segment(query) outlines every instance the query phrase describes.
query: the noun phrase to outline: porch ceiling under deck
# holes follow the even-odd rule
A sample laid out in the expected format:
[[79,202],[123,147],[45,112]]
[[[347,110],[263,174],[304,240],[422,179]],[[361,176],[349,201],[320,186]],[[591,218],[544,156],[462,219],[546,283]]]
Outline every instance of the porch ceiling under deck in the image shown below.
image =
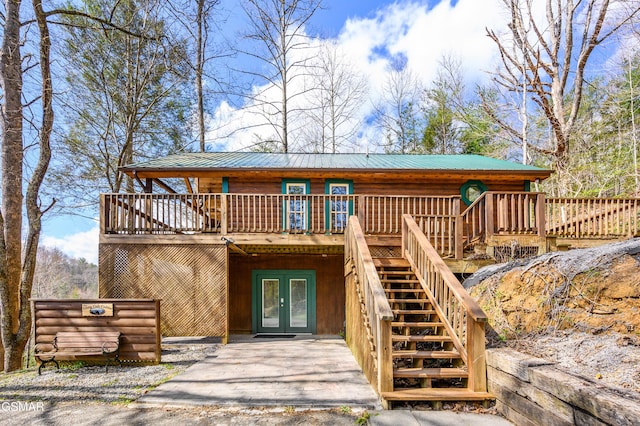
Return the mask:
[[343,255],[344,253],[344,247],[339,245],[322,246],[304,245],[280,245],[272,244],[270,245],[239,245],[240,248],[250,255],[269,254],[294,254]]

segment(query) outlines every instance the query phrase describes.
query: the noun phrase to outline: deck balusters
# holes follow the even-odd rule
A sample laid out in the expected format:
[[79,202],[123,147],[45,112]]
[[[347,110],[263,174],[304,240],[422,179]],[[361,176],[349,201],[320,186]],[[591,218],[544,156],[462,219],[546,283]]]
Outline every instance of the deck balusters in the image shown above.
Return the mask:
[[523,235],[553,236],[559,238],[620,238],[640,235],[640,199],[593,199],[545,198],[544,194],[525,192],[485,192],[462,212],[460,196],[428,197],[387,195],[315,194],[102,194],[101,231],[108,234],[240,233],[341,234],[345,232],[348,216],[358,215],[364,233],[368,235],[400,235],[402,227],[402,215],[411,214],[440,256],[461,258],[463,249],[498,235],[514,236]]

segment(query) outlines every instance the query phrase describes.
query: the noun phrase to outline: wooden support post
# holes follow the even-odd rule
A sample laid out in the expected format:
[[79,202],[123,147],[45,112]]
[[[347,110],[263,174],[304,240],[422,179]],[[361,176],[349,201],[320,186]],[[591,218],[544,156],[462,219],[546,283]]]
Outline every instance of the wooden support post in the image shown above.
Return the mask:
[[545,194],[540,192],[537,196],[536,207],[536,225],[538,229],[538,236],[544,239],[546,236],[546,234],[545,201]]
[[[143,213],[144,215],[144,231],[148,233],[152,233],[153,223],[154,225],[153,218],[154,216],[152,199],[150,194],[145,196],[144,209]],[[148,184],[150,185],[151,180],[147,179]]]
[[160,332],[161,328],[161,318],[160,305],[161,299],[154,299],[155,319],[156,320],[155,329],[156,344],[155,345],[156,363],[161,363],[161,355],[162,351],[161,344],[161,337],[162,333]]
[[408,228],[407,223],[404,214],[402,218],[401,240],[401,257],[405,257],[405,251],[407,246]]
[[463,239],[464,238],[463,231],[463,222],[461,214],[461,199],[457,198],[453,200],[453,214],[455,218],[454,227],[454,237],[455,251],[454,255],[456,260],[460,260],[463,259],[464,242]]
[[[392,333],[391,320],[377,320],[379,321],[377,329],[378,335],[378,345],[377,349],[378,367],[378,392],[380,396],[385,392],[389,392],[393,391],[393,372],[392,349]],[[388,403],[383,399],[383,406]]]
[[100,234],[102,235],[106,234],[107,222],[110,222],[110,205],[107,205],[106,200],[106,194],[100,194],[100,225],[99,223],[100,229]]
[[539,242],[539,246],[538,255],[544,254],[548,251],[548,247],[546,235],[546,201],[544,192],[537,194],[535,217],[536,215],[536,225],[538,230]]
[[228,204],[229,206],[228,199],[228,194],[221,194],[220,207],[220,233],[225,236],[228,232]]
[[490,193],[486,193],[485,200],[485,210],[486,232],[486,238],[488,239],[492,237],[495,233],[494,218],[495,209],[494,200],[494,194]]
[[365,199],[366,199],[364,195],[359,195],[358,198],[358,207],[357,212],[358,220],[366,230],[367,227],[365,219],[365,211],[366,213]]
[[468,380],[468,389],[472,391],[481,392],[487,392],[487,386],[486,360],[485,345],[485,322],[476,321],[469,315],[467,315],[467,333],[466,337],[467,343],[467,357],[469,377]]

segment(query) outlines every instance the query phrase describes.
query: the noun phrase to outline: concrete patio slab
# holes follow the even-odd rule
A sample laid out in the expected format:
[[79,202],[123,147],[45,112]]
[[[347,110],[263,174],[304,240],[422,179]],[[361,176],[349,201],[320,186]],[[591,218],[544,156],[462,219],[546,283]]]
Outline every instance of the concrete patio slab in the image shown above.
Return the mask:
[[369,410],[380,408],[380,404],[374,391],[367,381],[344,341],[339,338],[321,338],[317,336],[299,337],[292,339],[276,339],[236,338],[202,361],[138,399],[139,406],[219,406],[245,408],[264,407],[329,408],[344,406]]

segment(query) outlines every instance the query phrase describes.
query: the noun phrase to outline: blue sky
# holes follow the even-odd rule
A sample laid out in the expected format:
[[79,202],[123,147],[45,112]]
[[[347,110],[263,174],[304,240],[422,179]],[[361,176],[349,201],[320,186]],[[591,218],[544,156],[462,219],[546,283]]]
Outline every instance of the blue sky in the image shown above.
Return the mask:
[[[382,86],[392,58],[401,58],[416,76],[427,86],[436,74],[438,60],[447,53],[461,59],[469,85],[487,76],[485,71],[495,68],[495,48],[485,34],[485,27],[497,28],[506,18],[499,5],[499,0],[417,1],[349,0],[325,0],[325,8],[316,14],[307,29],[309,35],[318,35],[337,44],[349,59],[353,68],[359,70],[365,75],[374,97],[382,95]],[[98,221],[76,216],[44,218],[42,245],[59,248],[71,256],[84,258],[97,264],[98,240]],[[223,120],[227,126],[242,119],[242,113],[230,105],[220,104],[212,114],[212,120]],[[226,151],[241,149],[248,136],[239,133],[235,139],[225,139],[222,145]],[[369,149],[369,142],[377,136],[366,131],[361,132],[359,143],[360,149]],[[361,113],[363,117],[370,113],[372,103],[363,104]],[[213,140],[219,139],[220,135],[214,132],[209,136]],[[238,0],[224,0],[233,4]]]

